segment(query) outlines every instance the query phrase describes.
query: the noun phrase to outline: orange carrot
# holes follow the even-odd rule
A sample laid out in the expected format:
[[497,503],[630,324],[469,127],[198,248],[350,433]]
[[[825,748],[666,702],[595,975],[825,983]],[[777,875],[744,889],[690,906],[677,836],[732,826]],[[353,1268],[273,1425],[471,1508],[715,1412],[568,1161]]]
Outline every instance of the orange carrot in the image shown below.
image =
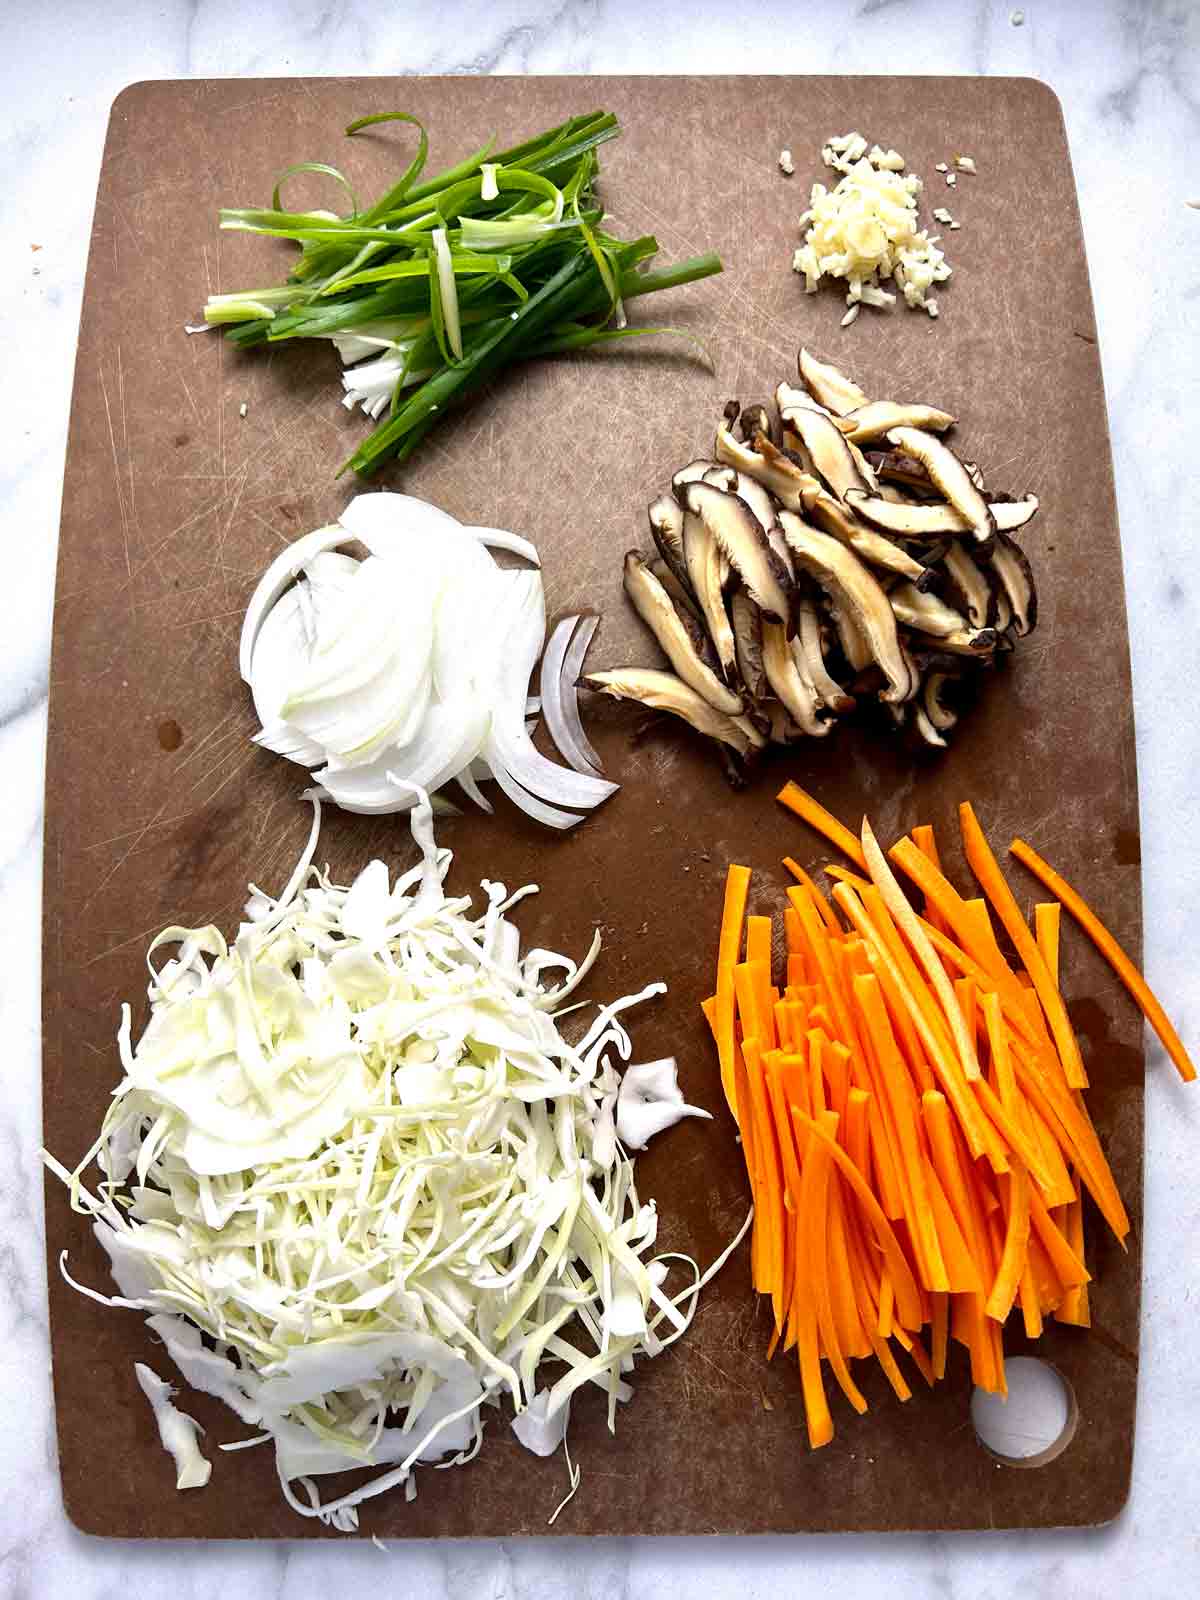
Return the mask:
[[823,806],[797,784],[789,781],[777,795],[777,800],[807,823],[865,870],[866,862],[858,842],[850,831],[827,811]]
[[746,962],[765,962],[769,970],[772,957],[772,918],[763,916],[748,916],[746,920]]
[[1055,986],[1060,986],[1059,967],[1061,905],[1057,901],[1035,904],[1034,909],[1034,936]]
[[1024,841],[1017,837],[1010,846],[1010,852],[1041,880],[1085,931],[1116,973],[1153,1028],[1184,1081],[1193,1081],[1197,1073],[1182,1042],[1144,978],[1113,936],[1074,888],[1051,867]]
[[1030,1226],[1030,1179],[1026,1170],[1018,1164],[1006,1180],[1009,1191],[1006,1206],[1006,1228],[1001,1259],[987,1302],[988,1315],[1002,1323],[1010,1311],[1018,1291],[1026,1257]]
[[991,849],[970,803],[965,801],[959,809],[964,848],[970,865],[1011,940],[1033,983],[1051,1031],[1068,1085],[1074,1088],[1086,1087],[1088,1082],[1077,1042],[1060,995]]
[[931,1362],[934,1379],[939,1380],[945,1378],[947,1351],[947,1338],[949,1322],[949,1294],[936,1292],[933,1296],[932,1352]]
[[827,927],[835,934],[841,931],[836,916],[827,899],[811,876],[792,857],[783,857],[783,864],[801,887],[808,892]]

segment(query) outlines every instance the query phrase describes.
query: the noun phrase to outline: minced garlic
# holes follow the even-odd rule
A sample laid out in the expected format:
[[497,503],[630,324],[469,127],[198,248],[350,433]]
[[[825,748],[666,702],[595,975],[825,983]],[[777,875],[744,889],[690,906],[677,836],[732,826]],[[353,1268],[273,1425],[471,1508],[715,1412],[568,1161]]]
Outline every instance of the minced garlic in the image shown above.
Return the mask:
[[951,275],[943,253],[918,225],[917,198],[923,187],[919,177],[901,172],[905,164],[898,152],[869,146],[860,133],[828,138],[821,153],[826,164],[843,175],[831,191],[821,184],[813,185],[809,209],[800,220],[808,225],[802,246],[794,253],[793,268],[804,276],[807,293],[815,292],[823,276],[842,278],[848,282],[847,305],[889,306],[896,297],[881,289],[881,280],[893,280],[910,308],[925,307],[927,290]]

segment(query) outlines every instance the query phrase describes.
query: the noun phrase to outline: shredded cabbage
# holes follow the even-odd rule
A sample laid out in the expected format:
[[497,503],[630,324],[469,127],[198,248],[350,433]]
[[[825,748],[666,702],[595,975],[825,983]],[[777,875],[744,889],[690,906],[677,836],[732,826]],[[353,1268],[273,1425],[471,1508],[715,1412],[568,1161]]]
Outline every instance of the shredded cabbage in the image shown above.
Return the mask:
[[[636,1355],[656,1355],[688,1328],[700,1288],[738,1241],[704,1275],[686,1258],[652,1256],[659,1217],[636,1191],[632,1161],[613,1134],[613,1107],[632,1045],[620,1019],[628,1008],[664,991],[660,983],[604,1006],[572,1044],[557,1022],[600,951],[598,935],[581,963],[540,949],[523,954],[510,910],[528,892],[485,881],[482,913],[444,889],[451,853],[435,848],[428,797],[420,791],[411,822],[422,860],[393,883],[384,862],[373,861],[346,887],[313,867],[320,807],[303,858],[277,900],[256,888],[232,945],[215,929],[169,928],[150,945],[150,1021],[135,1046],[125,1005],[118,1039],[124,1072],[94,1146],[73,1174],[46,1155],[109,1255],[117,1296],[75,1286],[108,1304],[140,1309],[188,1384],[223,1401],[273,1449],[283,1492],[298,1513],[353,1528],[359,1502],[401,1483],[410,1495],[417,1462],[465,1463],[481,1448],[484,1405],[511,1404],[518,1439],[543,1454],[563,1441],[572,1396],[589,1383],[606,1393],[610,1429]],[[349,1493],[323,1503],[313,1479],[359,1466],[387,1469]],[[673,1295],[664,1288],[671,1260],[689,1265],[693,1282]],[[82,1180],[93,1159],[103,1175],[93,1191]],[[154,955],[169,943],[177,952],[156,969]]]

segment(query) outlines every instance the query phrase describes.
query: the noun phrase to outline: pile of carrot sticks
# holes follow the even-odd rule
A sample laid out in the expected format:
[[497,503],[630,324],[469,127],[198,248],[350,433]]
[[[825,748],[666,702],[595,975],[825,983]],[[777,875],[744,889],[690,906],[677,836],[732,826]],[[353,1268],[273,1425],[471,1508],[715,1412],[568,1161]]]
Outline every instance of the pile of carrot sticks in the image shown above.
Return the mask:
[[[1030,1338],[1040,1335],[1046,1316],[1081,1327],[1090,1324],[1082,1191],[1123,1244],[1130,1221],[1083,1099],[1088,1077],[1057,981],[1061,906],[1090,934],[1142,1007],[1186,1080],[1196,1075],[1184,1048],[1141,976],[1077,893],[1019,839],[1011,849],[1057,896],[1036,908],[1029,928],[969,803],[959,807],[963,846],[984,897],[963,898],[942,872],[932,828],[916,828],[884,854],[866,820],[858,839],[799,786],[788,783],[778,798],[833,843],[859,870],[830,866],[831,898],[789,857],[784,864],[795,879],[783,913],[787,971],[772,973],[773,918],[746,915],[750,869],[729,866],[713,996],[702,1004],[718,1048],[723,1091],[737,1123],[756,1210],[750,1257],[753,1287],[770,1300],[774,1325],[770,1348],[797,1349],[810,1443],[819,1447],[834,1436],[823,1364],[857,1412],[868,1408],[849,1363],[873,1355],[902,1401],[911,1395],[898,1354],[931,1383],[944,1376],[951,1339],[967,1348],[974,1384],[1004,1394],[1003,1327],[1016,1309]],[[993,914],[1016,954],[1015,964],[1001,950]],[[900,880],[917,892],[918,911]]]

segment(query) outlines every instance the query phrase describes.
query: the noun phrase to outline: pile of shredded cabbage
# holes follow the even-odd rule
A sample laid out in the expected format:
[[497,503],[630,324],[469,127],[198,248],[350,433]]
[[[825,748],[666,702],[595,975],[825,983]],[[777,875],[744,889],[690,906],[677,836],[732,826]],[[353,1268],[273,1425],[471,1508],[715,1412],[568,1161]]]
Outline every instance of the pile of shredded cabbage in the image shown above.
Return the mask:
[[[118,1296],[82,1290],[105,1304],[140,1309],[191,1387],[222,1399],[255,1433],[242,1444],[271,1443],[284,1495],[297,1512],[347,1530],[357,1525],[357,1504],[400,1484],[412,1497],[416,1463],[463,1464],[481,1448],[484,1408],[510,1402],[518,1439],[543,1455],[564,1441],[572,1395],[589,1382],[606,1394],[610,1429],[636,1355],[655,1356],[688,1328],[699,1290],[738,1241],[703,1276],[687,1256],[652,1255],[658,1221],[654,1202],[641,1203],[621,1138],[623,1081],[615,1067],[632,1055],[621,1014],[665,988],[659,983],[602,1007],[569,1043],[558,1024],[600,950],[599,935],[580,964],[539,948],[522,953],[511,910],[528,892],[485,881],[482,915],[443,888],[451,856],[436,849],[425,793],[410,814],[422,861],[392,884],[385,863],[375,860],[346,888],[312,866],[321,812],[289,884],[276,900],[256,889],[231,947],[216,928],[168,928],[150,945],[150,1020],[135,1048],[126,1005],[118,1039],[125,1072],[92,1150],[73,1174],[46,1155],[109,1255]],[[651,1131],[689,1113],[664,1062],[636,1079],[636,1114],[658,1093]],[[323,1502],[314,1479],[358,1467],[384,1467],[373,1479]],[[673,1260],[690,1268],[690,1286],[670,1294],[664,1284]],[[92,1193],[82,1179],[93,1158],[104,1176]],[[169,944],[178,952],[155,970],[154,953]]]
[[923,186],[919,177],[899,171],[905,164],[898,152],[868,146],[862,134],[853,133],[829,139],[822,152],[825,164],[843,175],[831,191],[821,184],[812,185],[809,210],[799,220],[809,226],[802,245],[794,252],[793,269],[804,276],[806,292],[815,293],[823,275],[847,280],[847,322],[862,304],[885,308],[895,303],[896,295],[882,288],[882,281],[893,280],[910,309],[922,309],[936,317],[937,302],[928,298],[928,291],[952,273],[935,237],[918,228],[917,198]]

